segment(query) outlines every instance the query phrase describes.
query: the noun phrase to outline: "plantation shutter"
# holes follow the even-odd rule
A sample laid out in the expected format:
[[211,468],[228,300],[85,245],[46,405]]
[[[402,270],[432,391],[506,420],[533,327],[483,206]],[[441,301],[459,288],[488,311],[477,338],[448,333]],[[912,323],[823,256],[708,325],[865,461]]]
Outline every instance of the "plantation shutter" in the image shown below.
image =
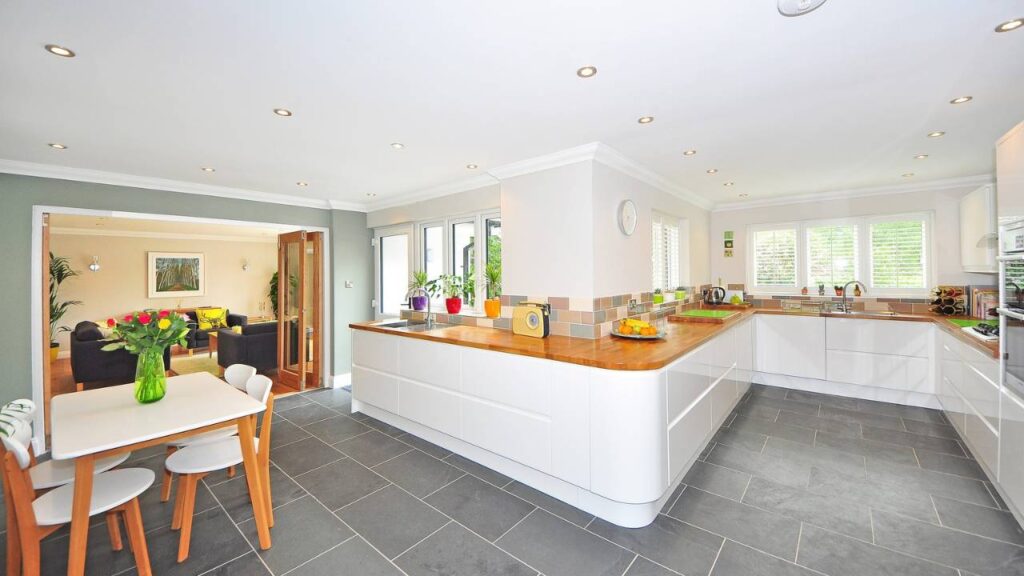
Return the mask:
[[858,257],[857,226],[852,224],[834,225],[814,226],[806,228],[807,264],[807,284],[811,286],[822,284],[829,286],[842,285],[856,278]]
[[926,289],[927,268],[926,255],[926,225],[924,217],[906,220],[892,221],[881,221],[872,223],[870,235],[872,287],[888,289]]
[[757,231],[753,233],[753,248],[755,285],[761,287],[775,286],[784,287],[795,287],[797,283],[797,267],[796,263],[797,249],[797,233],[795,227],[786,229]]
[[679,227],[677,221],[671,217],[655,214],[652,220],[652,286],[663,291],[670,291],[679,285]]

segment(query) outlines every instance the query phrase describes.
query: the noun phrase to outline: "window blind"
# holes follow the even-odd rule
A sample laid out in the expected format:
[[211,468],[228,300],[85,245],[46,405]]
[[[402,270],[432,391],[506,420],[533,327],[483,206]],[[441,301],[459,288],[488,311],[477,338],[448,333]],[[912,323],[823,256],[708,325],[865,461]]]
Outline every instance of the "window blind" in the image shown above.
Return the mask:
[[872,274],[871,281],[872,287],[888,289],[926,289],[927,268],[926,255],[926,224],[924,218],[893,221],[872,222],[870,229],[871,269]]
[[756,231],[753,235],[753,246],[755,286],[778,286],[795,287],[797,283],[797,267],[796,263],[797,247],[797,233],[795,228]]
[[812,287],[821,284],[828,286],[842,285],[857,278],[857,232],[857,226],[852,224],[832,225],[814,226],[806,228],[807,272],[807,284]]
[[679,285],[679,225],[667,217],[654,216],[652,223],[652,287],[664,291],[670,291]]

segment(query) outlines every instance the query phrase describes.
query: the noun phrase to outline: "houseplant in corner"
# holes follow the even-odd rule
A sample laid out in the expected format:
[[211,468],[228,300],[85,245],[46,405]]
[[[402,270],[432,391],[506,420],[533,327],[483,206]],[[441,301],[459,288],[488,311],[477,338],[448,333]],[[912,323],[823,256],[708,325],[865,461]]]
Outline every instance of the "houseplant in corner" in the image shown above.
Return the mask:
[[418,294],[411,296],[411,305],[413,310],[417,311],[421,311],[426,309],[429,296],[434,294],[434,288],[429,281],[426,271],[420,270],[412,271],[411,279],[409,286],[409,292],[411,295],[414,291],[423,290],[427,294]]
[[129,352],[138,356],[136,371],[134,394],[136,401],[144,404],[158,401],[164,397],[166,390],[166,368],[163,362],[164,350],[171,344],[186,345],[185,338],[188,332],[186,320],[181,316],[166,310],[128,314],[120,322],[111,318],[106,322],[112,330],[111,343],[104,346],[101,350],[110,351],[124,348]]
[[439,290],[445,298],[446,309],[449,314],[457,314],[461,311],[462,303],[462,296],[464,289],[462,278],[456,275],[452,275],[444,274],[428,283],[428,289],[433,293]]
[[50,251],[49,256],[49,322],[50,356],[51,362],[55,361],[59,352],[59,346],[55,336],[60,332],[70,332],[70,327],[57,325],[66,314],[69,308],[74,305],[80,305],[81,301],[72,300],[62,302],[58,300],[58,294],[60,287],[67,279],[78,275],[77,271],[73,270],[68,259],[64,257],[57,257]]
[[488,318],[496,318],[500,316],[501,310],[500,296],[501,294],[501,265],[492,263],[485,268],[485,277],[487,284],[488,297],[484,302],[485,313]]

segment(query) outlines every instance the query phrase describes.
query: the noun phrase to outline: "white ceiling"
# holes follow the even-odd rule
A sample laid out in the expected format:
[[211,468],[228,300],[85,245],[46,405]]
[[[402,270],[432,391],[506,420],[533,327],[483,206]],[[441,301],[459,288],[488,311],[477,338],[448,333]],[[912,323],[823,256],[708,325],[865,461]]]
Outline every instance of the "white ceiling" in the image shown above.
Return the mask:
[[[0,2],[0,159],[103,171],[373,206],[480,174],[503,165],[599,140],[680,186],[716,202],[734,202],[742,192],[751,199],[907,183],[901,174],[913,171],[919,181],[992,173],[994,140],[1024,118],[1024,30],[994,34],[996,24],[1024,14],[1020,0],[904,0],[897,2],[832,1],[802,18],[780,17],[772,0],[482,2],[478,0],[272,1],[62,1]],[[42,49],[49,42],[76,50],[75,59],[55,57]],[[583,65],[597,65],[598,76],[583,81],[574,72]],[[954,106],[947,101],[964,94],[975,96],[972,103]],[[275,106],[293,110],[291,119],[273,115]],[[47,148],[48,141],[69,145],[65,152]],[[945,138],[926,139],[931,130],[947,131]],[[652,125],[637,124],[641,115],[654,115]]]

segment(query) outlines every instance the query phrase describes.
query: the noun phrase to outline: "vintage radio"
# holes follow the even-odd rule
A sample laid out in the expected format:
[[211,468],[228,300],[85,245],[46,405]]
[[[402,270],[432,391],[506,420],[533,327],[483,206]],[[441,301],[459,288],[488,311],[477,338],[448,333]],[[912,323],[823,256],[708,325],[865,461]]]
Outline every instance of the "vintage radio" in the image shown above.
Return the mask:
[[549,336],[549,330],[550,306],[547,304],[524,302],[513,309],[512,326],[512,333],[534,337],[543,338]]

